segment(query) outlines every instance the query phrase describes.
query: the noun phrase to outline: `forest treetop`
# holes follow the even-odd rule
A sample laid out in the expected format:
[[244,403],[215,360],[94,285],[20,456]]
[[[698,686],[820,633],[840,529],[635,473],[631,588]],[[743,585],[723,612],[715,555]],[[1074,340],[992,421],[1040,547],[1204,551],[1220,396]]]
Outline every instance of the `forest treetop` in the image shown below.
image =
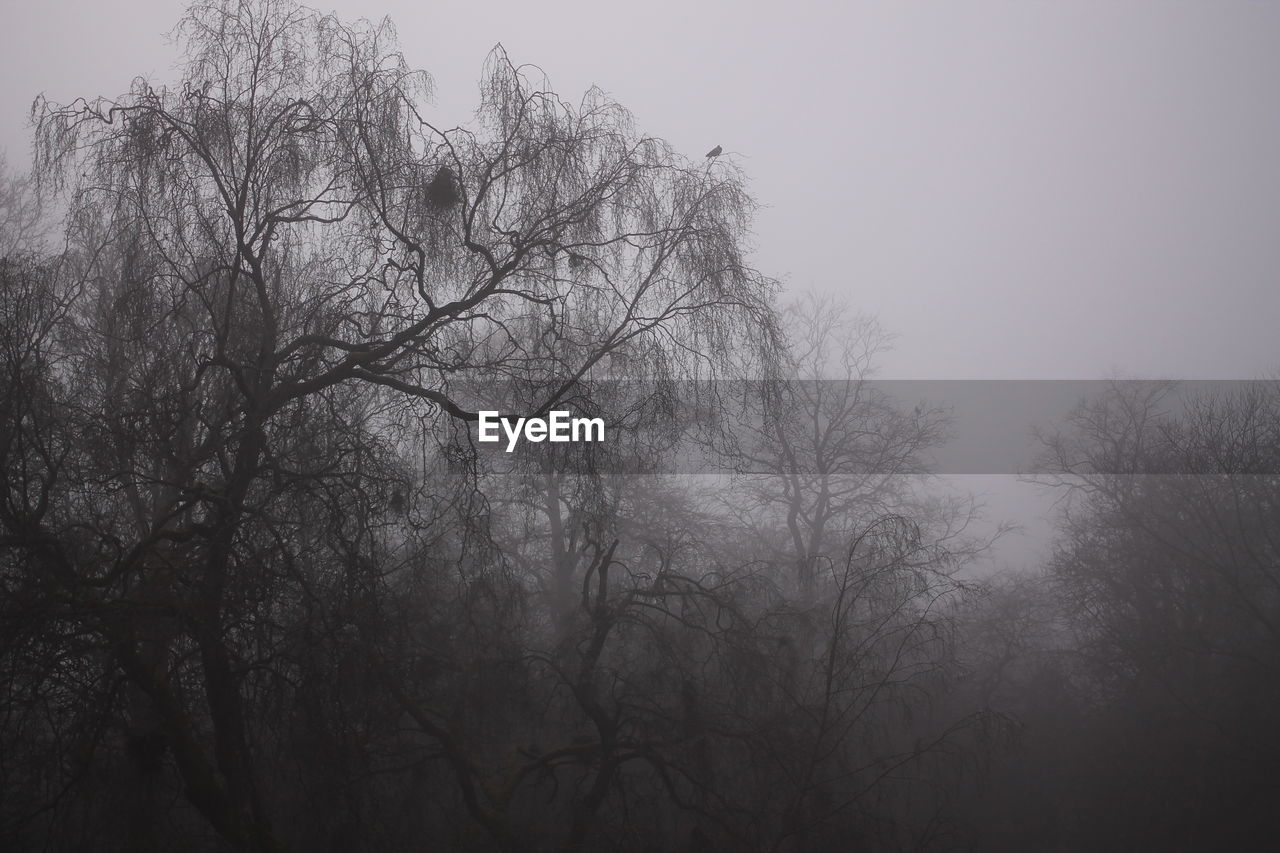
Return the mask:
[[778,343],[770,302],[775,284],[748,266],[744,241],[754,205],[732,163],[690,162],[659,139],[636,132],[628,112],[595,89],[572,106],[496,48],[486,64],[474,129],[435,127],[427,101],[430,77],[407,66],[389,22],[349,24],[283,0],[198,3],[191,5],[176,30],[186,61],[179,82],[162,86],[141,78],[119,99],[35,104],[36,172],[44,188],[68,191],[71,246],[87,264],[107,242],[129,247],[153,266],[171,301],[202,303],[213,315],[210,332],[195,337],[193,357],[215,361],[266,413],[337,383],[360,379],[435,403],[457,417],[474,418],[474,411],[449,393],[456,378],[515,379],[541,389],[526,405],[545,412],[581,379],[623,357],[652,378],[713,377],[728,369],[769,370]]
[[[1159,387],[1082,404],[1048,457],[1052,472],[1078,489],[1048,575],[984,582],[967,571],[1001,531],[975,534],[976,500],[925,488],[951,418],[940,406],[904,406],[867,380],[889,336],[843,304],[811,297],[776,307],[776,283],[749,265],[748,230],[755,207],[731,154],[692,160],[635,128],[628,113],[596,90],[572,104],[498,49],[488,59],[473,127],[436,127],[425,73],[407,66],[388,23],[347,23],[283,0],[194,3],[177,26],[186,62],[174,83],[139,80],[120,98],[36,105],[37,181],[67,209],[64,245],[48,252],[19,181],[0,225],[0,773],[0,848],[20,850],[406,850],[545,851],[723,851],[1131,849],[1256,849],[1273,836],[1277,735],[1279,619],[1275,394],[1207,401],[1176,419],[1163,413]],[[538,452],[476,454],[477,412],[533,417],[563,409],[598,418],[608,442],[537,443]],[[656,463],[677,450],[714,453],[733,464],[712,478],[661,476]],[[763,379],[767,393],[730,399],[729,378]],[[1016,735],[1032,748],[1027,760],[1006,749]],[[736,433],[715,427],[744,411]]]

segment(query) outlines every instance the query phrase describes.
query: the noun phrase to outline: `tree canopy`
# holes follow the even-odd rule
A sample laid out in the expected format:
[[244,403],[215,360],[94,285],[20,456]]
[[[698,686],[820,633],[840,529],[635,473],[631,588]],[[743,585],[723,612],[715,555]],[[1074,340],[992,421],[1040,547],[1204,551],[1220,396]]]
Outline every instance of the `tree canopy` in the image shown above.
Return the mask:
[[[390,22],[347,22],[285,0],[197,0],[174,29],[184,60],[174,80],[137,79],[119,98],[35,103],[33,176],[0,180],[0,843],[13,850],[695,850],[748,851],[1036,849],[1063,838],[1090,849],[1264,838],[1272,825],[1256,814],[1275,782],[1276,609],[1275,394],[1206,398],[1174,418],[1160,411],[1161,385],[1085,401],[1046,448],[1047,469],[1073,494],[1044,572],[984,581],[971,568],[1003,530],[978,531],[978,502],[944,493],[927,464],[950,422],[940,405],[903,406],[871,381],[888,333],[840,300],[791,299],[750,261],[753,198],[733,153],[690,157],[638,129],[627,111],[596,89],[573,102],[497,47],[484,63],[475,120],[463,128],[435,123],[429,75],[408,65]],[[601,418],[608,441],[487,451],[476,440],[478,411],[541,417],[557,409]],[[1033,760],[1062,769],[1039,794]],[[663,463],[721,459],[713,474]],[[46,221],[65,213],[57,243]],[[988,789],[1014,807],[979,801]],[[1144,794],[1120,808],[1127,785]]]

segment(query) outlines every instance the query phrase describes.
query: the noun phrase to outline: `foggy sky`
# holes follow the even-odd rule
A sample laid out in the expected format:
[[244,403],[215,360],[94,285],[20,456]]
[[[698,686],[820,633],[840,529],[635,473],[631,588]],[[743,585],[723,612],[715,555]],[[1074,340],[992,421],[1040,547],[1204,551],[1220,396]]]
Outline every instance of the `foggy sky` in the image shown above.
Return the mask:
[[[756,226],[757,266],[791,286],[840,292],[898,336],[896,348],[881,359],[880,377],[926,379],[1258,378],[1280,370],[1275,326],[1280,311],[1280,3],[1103,0],[835,3],[648,2],[616,6],[594,2],[429,3],[417,0],[316,3],[347,18],[391,16],[410,64],[430,71],[436,83],[436,119],[445,126],[468,122],[485,54],[500,41],[515,62],[538,64],[570,102],[595,83],[634,113],[638,126],[696,159],[717,143],[747,171],[762,209]],[[4,2],[4,35],[0,37],[0,141],[13,165],[27,161],[29,104],[42,89],[53,100],[124,93],[135,74],[172,82],[176,55],[164,36],[181,13],[178,2],[129,0]]]
[[[571,101],[594,82],[633,111],[642,130],[667,139],[694,158],[719,143],[746,169],[764,209],[756,222],[757,265],[792,285],[842,292],[900,336],[880,375],[897,378],[1094,378],[1114,374],[1187,378],[1256,378],[1280,368],[1273,321],[1280,315],[1280,98],[1280,4],[1259,2],[1038,2],[858,3],[796,2],[756,7],[726,2],[654,2],[615,7],[594,2],[444,3],[369,0],[317,4],[346,18],[391,16],[409,60],[436,78],[438,115],[449,124],[468,120],[484,55],[500,41],[515,61],[538,64]],[[55,100],[123,92],[137,73],[172,81],[175,55],[164,36],[180,14],[178,2],[43,0],[37,3],[5,1],[0,70],[0,142],[14,164],[27,159],[27,109],[41,89]]]

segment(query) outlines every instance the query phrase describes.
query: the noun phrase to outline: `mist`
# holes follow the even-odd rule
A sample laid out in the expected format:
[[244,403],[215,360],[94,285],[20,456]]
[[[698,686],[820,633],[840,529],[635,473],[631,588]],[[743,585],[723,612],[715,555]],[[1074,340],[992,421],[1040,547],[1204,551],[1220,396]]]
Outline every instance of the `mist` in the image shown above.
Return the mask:
[[1260,849],[1276,835],[1280,745],[1280,386],[1276,382],[1280,114],[1267,82],[1280,77],[1280,11],[1270,3],[792,4],[774,11],[658,2],[616,10],[576,3],[479,7],[341,3],[333,13],[282,0],[199,0],[179,9],[156,1],[9,7],[0,59],[0,817],[4,850],[271,851],[951,851]]

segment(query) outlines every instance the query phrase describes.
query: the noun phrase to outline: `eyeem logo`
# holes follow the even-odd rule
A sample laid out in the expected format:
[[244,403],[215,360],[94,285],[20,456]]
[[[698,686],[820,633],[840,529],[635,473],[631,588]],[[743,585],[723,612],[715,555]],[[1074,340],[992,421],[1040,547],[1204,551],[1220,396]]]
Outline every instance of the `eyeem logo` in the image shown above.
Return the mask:
[[536,443],[544,441],[559,442],[591,442],[604,440],[604,423],[602,418],[572,418],[569,411],[561,410],[551,410],[548,418],[517,418],[513,419],[501,416],[498,411],[487,410],[478,412],[478,440],[482,442],[497,442],[501,440],[498,429],[500,423],[508,442],[505,452],[512,452],[521,438]]

